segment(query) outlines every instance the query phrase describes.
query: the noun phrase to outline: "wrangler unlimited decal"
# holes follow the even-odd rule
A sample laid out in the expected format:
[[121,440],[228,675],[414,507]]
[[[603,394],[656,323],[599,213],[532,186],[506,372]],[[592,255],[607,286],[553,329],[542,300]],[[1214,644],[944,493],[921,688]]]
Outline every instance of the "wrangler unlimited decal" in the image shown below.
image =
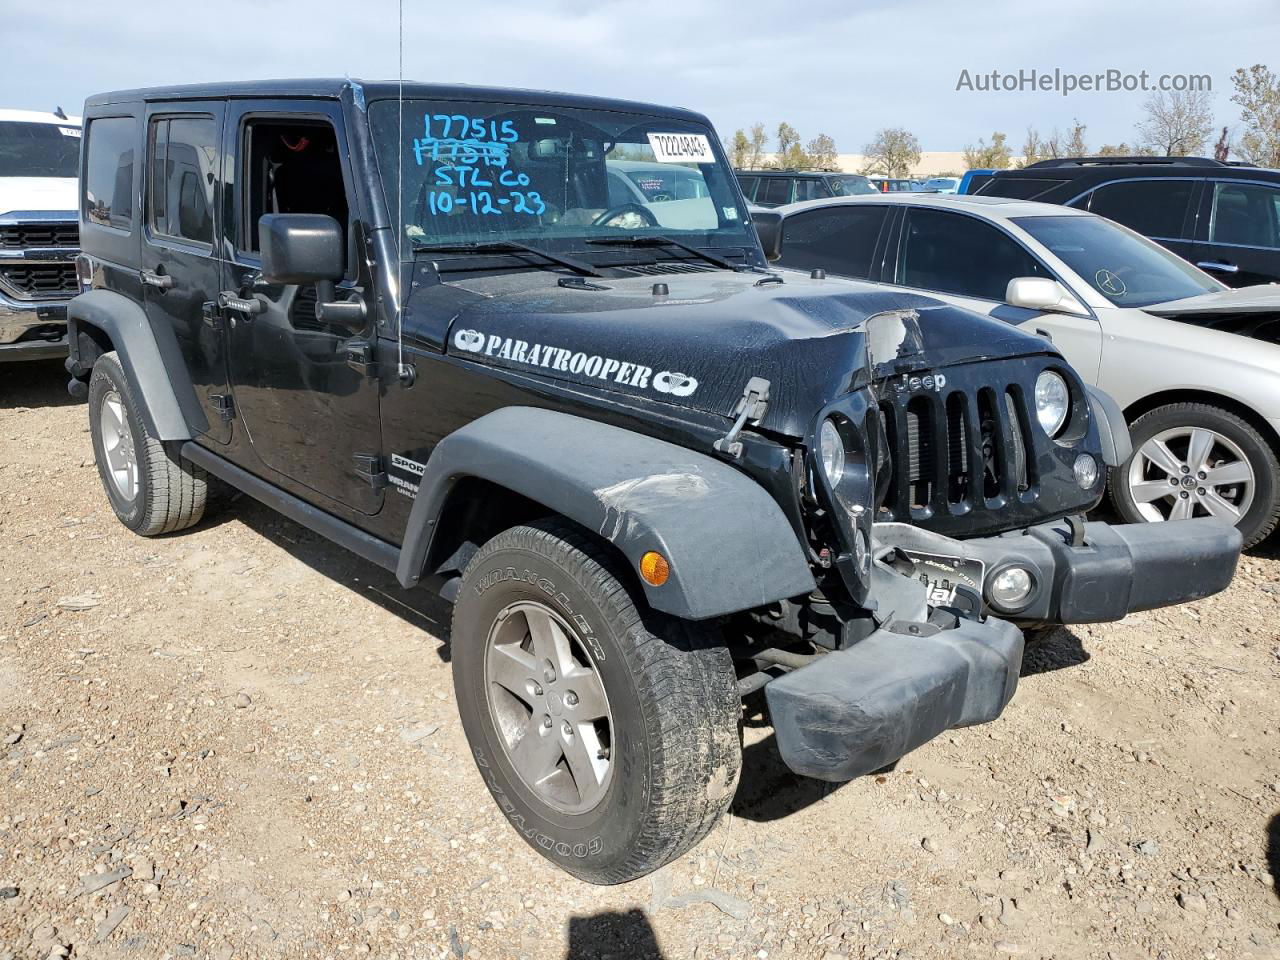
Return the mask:
[[474,329],[461,329],[454,334],[453,344],[459,350],[507,360],[513,363],[553,370],[616,383],[680,397],[689,396],[697,389],[698,381],[689,375],[675,371],[660,371],[656,373],[649,366],[608,357],[492,334],[487,335]]

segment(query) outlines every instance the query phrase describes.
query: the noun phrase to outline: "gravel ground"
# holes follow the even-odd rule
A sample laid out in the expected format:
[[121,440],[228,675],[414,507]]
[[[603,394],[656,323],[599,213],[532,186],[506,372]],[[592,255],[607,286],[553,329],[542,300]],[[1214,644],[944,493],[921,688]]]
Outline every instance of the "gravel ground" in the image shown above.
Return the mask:
[[447,607],[244,498],[187,533],[145,541],[117,524],[98,486],[83,407],[67,398],[56,363],[0,368],[0,907],[0,959],[60,957],[571,958],[838,958],[1025,957],[1198,960],[1280,957],[1276,886],[1280,812],[1280,549],[1272,545],[1247,558],[1224,596],[1102,627],[1062,630],[1027,658],[1018,695],[999,722],[948,734],[905,758],[893,771],[837,787],[796,778],[781,766],[758,702],[747,706],[743,782],[731,814],[697,850],[647,879],[606,889],[577,882],[532,853],[501,817],[474,770],[451,700]]

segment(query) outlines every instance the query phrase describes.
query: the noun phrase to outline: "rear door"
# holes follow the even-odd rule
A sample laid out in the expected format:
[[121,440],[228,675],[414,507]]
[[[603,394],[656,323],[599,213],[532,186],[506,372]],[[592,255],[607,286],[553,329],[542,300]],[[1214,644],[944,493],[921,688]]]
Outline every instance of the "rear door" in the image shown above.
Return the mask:
[[[348,363],[347,346],[373,343],[371,282],[355,254],[358,214],[341,109],[335,101],[236,101],[229,110],[224,174],[229,192],[223,288],[237,298],[255,298],[265,306],[258,314],[227,310],[228,364],[236,409],[256,459],[286,487],[320,495],[322,507],[340,506],[367,516],[381,509],[385,477],[380,467],[379,382]],[[348,274],[338,285],[337,299],[364,299],[368,317],[363,330],[322,322],[315,316],[316,286],[268,284],[262,277],[258,218],[267,213],[308,213],[330,215],[345,228]]]
[[1210,191],[1206,234],[1195,245],[1194,263],[1233,288],[1280,281],[1280,184],[1233,181],[1211,181],[1205,188]]
[[782,256],[778,262],[779,266],[805,270],[821,269],[832,275],[866,280],[870,278],[873,255],[887,219],[888,208],[884,205],[856,203],[826,206],[788,216],[783,224]]
[[176,343],[204,417],[200,426],[204,435],[224,445],[231,438],[226,365],[226,345],[216,308],[221,266],[215,254],[220,144],[224,105],[222,101],[149,104],[146,117],[141,273],[147,316],[160,342]]
[[775,207],[790,203],[792,196],[792,179],[788,177],[762,177],[755,201],[757,205],[765,207]]

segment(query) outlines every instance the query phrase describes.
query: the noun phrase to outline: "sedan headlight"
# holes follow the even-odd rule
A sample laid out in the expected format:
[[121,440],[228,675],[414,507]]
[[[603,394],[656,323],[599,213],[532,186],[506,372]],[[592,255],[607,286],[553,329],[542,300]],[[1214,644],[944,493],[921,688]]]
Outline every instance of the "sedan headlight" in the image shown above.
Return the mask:
[[1060,433],[1068,417],[1070,406],[1070,393],[1066,382],[1062,376],[1052,370],[1045,370],[1040,373],[1037,379],[1035,389],[1035,405],[1038,422],[1048,436],[1055,437]]
[[838,485],[843,476],[846,463],[846,454],[843,439],[838,428],[832,419],[825,419],[822,425],[819,437],[819,448],[823,469],[829,483],[833,487]]

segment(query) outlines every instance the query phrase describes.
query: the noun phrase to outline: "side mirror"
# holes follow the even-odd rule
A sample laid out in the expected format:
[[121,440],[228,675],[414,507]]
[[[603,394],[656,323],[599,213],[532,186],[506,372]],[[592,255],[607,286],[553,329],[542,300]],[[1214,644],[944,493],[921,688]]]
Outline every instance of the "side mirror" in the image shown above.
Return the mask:
[[263,280],[271,284],[312,284],[337,281],[345,274],[346,262],[342,228],[333,217],[317,214],[267,214],[258,218]]
[[751,221],[756,231],[766,259],[771,262],[780,259],[782,252],[782,226],[784,218],[781,214],[771,211],[760,210],[750,212]]
[[1088,317],[1088,311],[1078,300],[1057,281],[1050,278],[1040,277],[1020,277],[1010,280],[1007,286],[1005,300],[1007,305],[1045,312],[1055,312]]

